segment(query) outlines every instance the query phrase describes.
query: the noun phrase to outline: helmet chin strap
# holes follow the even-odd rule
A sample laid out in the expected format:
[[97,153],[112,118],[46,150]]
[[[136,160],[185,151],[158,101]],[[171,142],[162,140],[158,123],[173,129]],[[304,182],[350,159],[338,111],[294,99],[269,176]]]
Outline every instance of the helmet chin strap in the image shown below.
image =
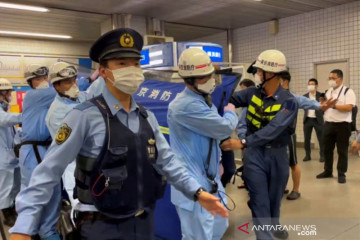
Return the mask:
[[261,88],[263,88],[266,82],[271,80],[276,77],[276,74],[270,78],[266,79],[266,73],[268,72],[263,71],[263,80],[261,84],[260,85]]
[[75,101],[78,99],[76,98],[72,98],[69,96],[60,92],[57,90],[56,90],[61,97],[64,97],[70,99],[70,100]]

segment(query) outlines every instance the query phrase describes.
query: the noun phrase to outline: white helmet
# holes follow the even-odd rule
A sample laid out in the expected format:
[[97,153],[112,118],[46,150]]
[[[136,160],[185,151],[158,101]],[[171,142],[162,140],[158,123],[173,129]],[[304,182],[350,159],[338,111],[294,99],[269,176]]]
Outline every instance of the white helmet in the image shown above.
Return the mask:
[[281,51],[277,50],[266,50],[261,53],[258,57],[255,64],[254,63],[253,67],[261,69],[266,72],[279,73],[285,71],[287,71],[286,57],[285,56]]
[[77,69],[74,66],[67,63],[61,62],[57,62],[51,67],[50,80],[53,85],[54,83],[62,80],[71,78],[75,77],[76,78],[78,73]]
[[48,76],[49,72],[49,71],[48,67],[39,65],[40,64],[32,64],[28,66],[26,72],[25,71],[25,76],[26,80],[31,87],[31,85],[30,80],[36,77],[39,77]]
[[179,69],[178,73],[182,78],[199,77],[209,75],[213,73],[215,69],[214,68],[210,59],[206,52],[199,48],[190,48],[183,51],[179,59],[179,63],[178,64]]
[[4,78],[0,78],[0,90],[13,90],[13,89],[12,85],[10,81]]

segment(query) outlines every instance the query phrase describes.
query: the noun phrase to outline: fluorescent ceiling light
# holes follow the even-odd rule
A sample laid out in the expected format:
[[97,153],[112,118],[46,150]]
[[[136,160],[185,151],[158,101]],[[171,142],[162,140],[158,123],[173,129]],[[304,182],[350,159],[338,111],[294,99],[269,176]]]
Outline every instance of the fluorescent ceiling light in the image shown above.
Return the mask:
[[0,2],[0,7],[7,8],[23,10],[31,11],[42,12],[49,12],[49,9],[41,7],[29,6],[28,5],[16,4],[10,3]]
[[22,32],[10,31],[6,31],[0,30],[0,34],[14,35],[23,36],[43,37],[50,38],[57,38],[66,39],[70,39],[73,37],[66,35],[48,34],[36,33]]
[[161,59],[157,60],[153,60],[152,62],[151,60],[149,64],[152,65],[162,64],[163,62],[163,60]]
[[161,50],[159,51],[151,52],[149,53],[149,57],[161,56],[163,53],[163,51]]

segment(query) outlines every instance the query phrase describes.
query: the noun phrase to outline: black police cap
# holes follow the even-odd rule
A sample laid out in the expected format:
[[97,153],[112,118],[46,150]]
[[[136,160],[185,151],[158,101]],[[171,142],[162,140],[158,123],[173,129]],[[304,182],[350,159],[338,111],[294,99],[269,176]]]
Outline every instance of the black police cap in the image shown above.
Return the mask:
[[119,58],[141,58],[141,52],[143,45],[143,39],[141,35],[136,31],[132,29],[128,28],[119,28],[108,32],[101,36],[93,45],[90,50],[89,54],[91,59],[96,62],[100,62],[101,60],[105,60]]
[[256,74],[257,69],[253,66],[256,62],[255,60],[248,68],[247,71],[247,73],[252,74]]

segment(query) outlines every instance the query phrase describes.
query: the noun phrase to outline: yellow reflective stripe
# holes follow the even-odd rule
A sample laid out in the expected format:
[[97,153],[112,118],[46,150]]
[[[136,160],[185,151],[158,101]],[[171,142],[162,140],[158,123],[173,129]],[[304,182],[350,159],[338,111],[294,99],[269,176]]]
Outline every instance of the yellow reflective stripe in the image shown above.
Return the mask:
[[159,127],[162,133],[165,134],[169,135],[169,128],[161,126]]
[[275,115],[273,116],[266,116],[266,117],[270,122],[275,116]]
[[254,119],[249,115],[247,115],[247,118],[255,127],[260,128],[261,127],[261,123],[255,119]]
[[254,95],[253,94],[251,101],[253,102],[257,105],[261,107],[263,104],[262,105],[263,101],[261,99]]
[[262,117],[260,115],[256,113],[255,108],[251,105],[248,106],[248,111],[254,115],[260,118]]
[[280,110],[281,108],[281,104],[277,104],[270,106],[265,109],[265,112],[276,112]]

